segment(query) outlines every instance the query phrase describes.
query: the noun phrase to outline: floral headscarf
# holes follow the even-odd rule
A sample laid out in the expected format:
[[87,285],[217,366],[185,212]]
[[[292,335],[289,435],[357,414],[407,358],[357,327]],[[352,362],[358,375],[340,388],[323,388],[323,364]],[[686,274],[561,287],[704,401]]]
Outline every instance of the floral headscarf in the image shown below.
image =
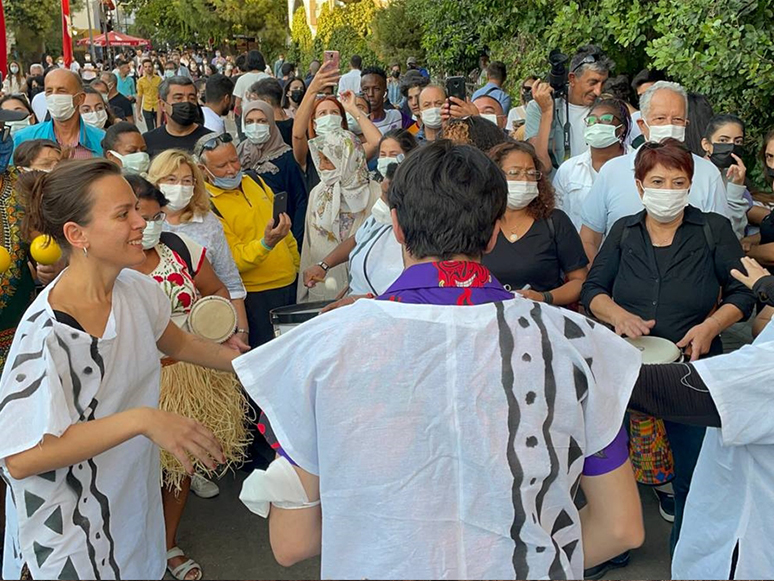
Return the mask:
[[243,168],[255,170],[258,174],[267,173],[276,174],[280,170],[271,161],[279,157],[291,149],[284,141],[275,121],[273,108],[266,102],[255,100],[247,103],[242,112],[242,122],[244,131],[244,121],[250,112],[257,109],[263,112],[267,119],[270,129],[270,136],[267,142],[259,145],[251,143],[247,138],[238,145],[237,151]]

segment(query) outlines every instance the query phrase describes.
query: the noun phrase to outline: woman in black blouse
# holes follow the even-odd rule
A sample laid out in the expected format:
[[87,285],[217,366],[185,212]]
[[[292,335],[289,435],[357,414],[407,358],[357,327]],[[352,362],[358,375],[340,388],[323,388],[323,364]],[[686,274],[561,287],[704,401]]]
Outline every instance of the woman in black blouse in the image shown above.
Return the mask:
[[[694,166],[691,154],[680,142],[670,139],[660,143],[645,143],[640,149],[635,161],[635,179],[645,210],[615,223],[594,262],[582,291],[581,300],[586,309],[599,319],[614,326],[616,333],[630,337],[651,335],[667,339],[677,344],[693,362],[705,354],[722,354],[721,332],[736,322],[750,316],[755,303],[754,295],[730,274],[731,269],[740,269],[743,252],[727,219],[714,213],[705,213],[687,204]],[[685,501],[703,437],[704,428],[664,421],[674,457],[675,518],[672,536],[672,549],[677,542]]]
[[542,170],[533,146],[523,142],[507,142],[491,148],[489,155],[506,174],[509,188],[507,211],[499,224],[499,232],[496,245],[492,252],[484,256],[483,263],[507,289],[515,291],[532,300],[559,305],[571,305],[579,300],[581,288],[586,277],[588,261],[579,236],[570,219],[564,212],[555,208],[555,197],[553,187]]

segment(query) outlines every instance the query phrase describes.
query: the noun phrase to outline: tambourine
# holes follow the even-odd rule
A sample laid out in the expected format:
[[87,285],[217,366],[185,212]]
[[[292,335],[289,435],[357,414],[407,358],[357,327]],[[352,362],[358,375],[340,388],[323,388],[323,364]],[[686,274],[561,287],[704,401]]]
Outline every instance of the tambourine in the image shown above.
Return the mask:
[[207,296],[197,301],[190,311],[187,322],[190,331],[194,334],[217,343],[222,343],[229,339],[235,333],[237,326],[237,312],[230,301],[219,296]]
[[675,343],[663,338],[648,336],[642,336],[637,338],[625,338],[628,342],[642,352],[642,364],[664,364],[682,361],[682,353]]

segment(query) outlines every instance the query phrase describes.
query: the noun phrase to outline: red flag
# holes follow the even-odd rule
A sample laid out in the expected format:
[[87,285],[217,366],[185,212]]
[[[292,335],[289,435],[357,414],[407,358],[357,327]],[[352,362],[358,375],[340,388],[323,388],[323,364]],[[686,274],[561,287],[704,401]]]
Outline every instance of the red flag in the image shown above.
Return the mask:
[[70,5],[69,0],[61,0],[62,16],[63,56],[64,64],[68,69],[72,62],[73,56],[72,40],[70,22]]
[[2,0],[0,0],[0,71],[2,74],[2,78],[5,79],[7,72],[7,54],[6,31],[5,19]]

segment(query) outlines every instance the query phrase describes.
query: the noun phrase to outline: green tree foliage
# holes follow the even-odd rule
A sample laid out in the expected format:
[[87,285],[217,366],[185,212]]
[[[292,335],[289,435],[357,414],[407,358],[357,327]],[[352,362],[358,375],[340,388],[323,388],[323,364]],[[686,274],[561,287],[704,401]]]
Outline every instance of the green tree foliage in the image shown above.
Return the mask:
[[381,62],[388,65],[394,61],[404,66],[407,58],[412,55],[424,62],[424,50],[422,46],[422,29],[420,23],[412,19],[407,8],[408,0],[395,0],[375,12],[372,24],[373,33],[371,45]]
[[305,8],[301,6],[294,12],[291,27],[291,42],[288,53],[288,61],[296,63],[298,75],[306,70],[312,58],[313,37],[306,20]]
[[331,7],[327,4],[323,5],[317,21],[317,34],[313,42],[312,51],[316,58],[320,58],[324,50],[339,50],[343,72],[348,68],[346,64],[353,55],[357,54],[362,57],[364,66],[378,63],[379,59],[370,46],[371,26],[376,10],[376,6],[373,0],[353,0],[348,3]]
[[[3,3],[7,29],[15,37],[15,44],[12,48],[12,58],[17,58],[21,60],[27,65],[32,62],[40,61],[41,53],[62,54],[61,0],[5,0]],[[83,7],[82,0],[71,1],[71,14]]]

